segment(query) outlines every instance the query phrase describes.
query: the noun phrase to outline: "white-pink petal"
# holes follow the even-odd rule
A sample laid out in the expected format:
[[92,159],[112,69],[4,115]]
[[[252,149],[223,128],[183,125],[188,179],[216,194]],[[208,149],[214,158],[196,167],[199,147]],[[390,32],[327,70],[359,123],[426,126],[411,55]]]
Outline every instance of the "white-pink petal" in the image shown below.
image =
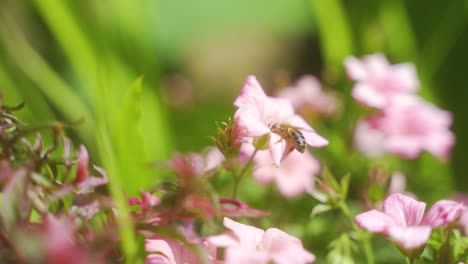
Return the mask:
[[426,244],[431,232],[431,227],[427,226],[415,226],[407,227],[395,226],[391,226],[387,231],[389,236],[400,246],[408,250],[420,248]]
[[384,212],[391,218],[392,218],[396,225],[403,226],[407,226],[418,225],[421,221],[423,217],[426,204],[418,201],[410,197],[400,194],[396,193],[392,194],[385,199],[383,207]]

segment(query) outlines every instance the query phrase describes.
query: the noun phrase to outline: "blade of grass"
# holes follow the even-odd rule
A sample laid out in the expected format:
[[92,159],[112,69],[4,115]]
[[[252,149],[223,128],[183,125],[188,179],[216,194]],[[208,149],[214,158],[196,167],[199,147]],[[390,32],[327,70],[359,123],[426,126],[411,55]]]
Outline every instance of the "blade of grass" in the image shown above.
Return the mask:
[[141,117],[141,105],[142,85],[143,77],[141,76],[131,84],[126,93],[121,104],[120,111],[117,112],[117,118],[114,131],[119,131],[113,135],[116,143],[119,162],[120,172],[122,175],[121,180],[125,187],[125,189],[130,196],[134,196],[138,194],[140,189],[147,187],[151,184],[153,180],[150,174],[144,172],[143,168],[145,159],[144,147],[140,129]]
[[110,139],[108,136],[109,133],[105,127],[104,123],[102,121],[98,127],[97,144],[99,152],[101,156],[107,157],[104,161],[104,166],[107,171],[109,179],[109,188],[115,205],[118,210],[118,214],[117,216],[119,227],[119,232],[121,240],[121,245],[122,249],[125,254],[125,263],[135,263],[137,248],[137,243],[133,226],[130,216],[130,210],[127,204],[127,201],[125,197],[117,163]]
[[418,58],[417,49],[417,44],[407,12],[404,5],[404,1],[400,0],[385,0],[380,2],[379,15],[382,25],[387,36],[388,46],[391,54],[399,59],[407,61],[414,61]]
[[35,0],[34,3],[37,9],[60,44],[68,58],[72,66],[75,70],[81,83],[80,88],[84,89],[86,99],[89,100],[91,105],[93,105],[92,97],[94,93],[93,89],[96,85],[96,54],[93,49],[93,47],[87,37],[79,26],[68,6],[66,1]]
[[[94,119],[86,107],[72,89],[48,64],[29,44],[19,31],[9,33],[9,37],[4,39],[10,55],[21,70],[37,85],[52,104],[59,109],[68,121],[75,121],[84,118],[85,122],[76,128],[85,143],[91,146],[93,141],[92,126],[94,123]],[[2,24],[2,28],[5,28],[5,24]]]
[[444,23],[439,23],[432,29],[431,34],[427,41],[424,44],[421,53],[421,61],[422,59],[421,67],[423,65],[426,76],[435,76],[437,71],[442,65],[442,64],[449,54],[451,48],[455,45],[457,40],[462,34],[467,23],[466,14],[466,10],[463,9],[458,1],[447,1],[448,6],[445,10],[441,12],[440,20]]
[[322,52],[324,55],[325,62],[328,68],[332,73],[341,72],[342,64],[345,57],[353,54],[354,50],[354,45],[352,37],[352,33],[344,9],[340,0],[309,0],[314,14],[317,19],[318,30],[319,32]]

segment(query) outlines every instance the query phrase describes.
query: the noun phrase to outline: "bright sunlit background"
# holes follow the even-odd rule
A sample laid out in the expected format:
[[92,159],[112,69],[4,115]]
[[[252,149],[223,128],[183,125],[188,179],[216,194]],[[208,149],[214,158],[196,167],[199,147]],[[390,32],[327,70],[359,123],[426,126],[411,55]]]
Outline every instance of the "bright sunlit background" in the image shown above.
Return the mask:
[[[409,165],[402,165],[402,171],[418,171],[418,175],[408,175],[409,188],[430,202],[456,191],[468,192],[468,166],[465,153],[468,148],[468,89],[466,80],[468,56],[468,0],[438,1],[412,0],[358,0],[348,1],[328,0],[290,1],[248,0],[150,1],[103,0],[99,1],[2,0],[0,4],[0,91],[5,95],[5,104],[16,105],[25,101],[27,106],[17,114],[27,122],[36,126],[58,120],[72,124],[83,118],[82,124],[70,126],[69,134],[87,145],[94,163],[100,164],[121,180],[128,194],[135,194],[142,188],[154,185],[158,178],[158,172],[147,170],[145,163],[167,159],[174,151],[196,152],[213,143],[210,138],[216,134],[216,124],[228,120],[236,110],[232,104],[247,75],[255,75],[270,94],[295,81],[303,74],[313,74],[319,77],[327,88],[336,91],[344,102],[344,113],[360,107],[350,97],[351,82],[346,79],[342,61],[348,55],[360,56],[381,51],[394,63],[411,62],[416,64],[422,85],[421,93],[424,98],[454,113],[453,129],[457,136],[457,143],[448,166],[426,155]],[[352,127],[340,127],[341,119],[327,122],[314,121],[314,127],[330,140],[331,150],[350,143]],[[339,158],[325,151],[315,151],[320,159],[327,158],[327,166],[339,176],[349,171],[364,182],[367,176],[367,168],[352,168],[346,152]],[[310,198],[306,197],[277,203],[278,210],[294,208],[305,221],[286,228],[293,233],[303,224],[307,224],[311,206],[307,202]],[[273,190],[263,188],[259,195],[254,186],[241,191],[245,200],[261,208],[272,208],[270,204],[259,204],[257,197]],[[306,236],[328,236],[317,228],[320,223],[314,222]],[[283,214],[276,222],[287,222],[288,216]],[[305,240],[306,245],[319,243]],[[390,165],[395,158],[387,157]],[[357,117],[344,115],[340,119]]]

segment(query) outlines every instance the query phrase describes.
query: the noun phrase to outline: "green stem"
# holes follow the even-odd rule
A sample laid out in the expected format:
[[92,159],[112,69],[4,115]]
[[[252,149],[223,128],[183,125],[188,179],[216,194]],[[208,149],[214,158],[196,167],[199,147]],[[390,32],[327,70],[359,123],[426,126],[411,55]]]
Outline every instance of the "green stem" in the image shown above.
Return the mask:
[[345,202],[340,202],[339,207],[341,210],[346,219],[349,221],[353,228],[355,232],[356,232],[361,235],[359,236],[364,252],[368,264],[372,264],[374,263],[374,259],[372,249],[370,238],[370,236],[363,234],[363,231],[358,228],[354,222],[353,218],[348,207]]
[[235,198],[237,194],[238,186],[243,176],[247,170],[251,165],[254,159],[254,158],[258,151],[256,148],[252,155],[249,159],[245,166],[239,174],[237,176],[234,172],[234,185],[232,197]]

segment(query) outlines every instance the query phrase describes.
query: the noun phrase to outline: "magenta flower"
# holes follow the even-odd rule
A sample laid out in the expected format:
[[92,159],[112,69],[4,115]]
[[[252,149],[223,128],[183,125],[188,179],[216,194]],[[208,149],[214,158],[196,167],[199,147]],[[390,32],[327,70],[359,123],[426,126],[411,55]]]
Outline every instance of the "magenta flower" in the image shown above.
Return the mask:
[[271,228],[265,231],[257,228],[236,222],[228,218],[224,218],[223,224],[231,231],[215,236],[207,237],[208,246],[212,246],[225,249],[224,259],[224,263],[228,264],[233,263],[268,263],[271,261],[275,263],[310,263],[315,261],[315,256],[304,249],[300,240],[276,228]]
[[179,177],[184,178],[189,178],[202,175],[217,167],[219,165],[224,161],[224,157],[222,153],[215,147],[208,148],[205,156],[201,155],[197,153],[190,153],[185,155],[178,153],[174,154],[172,158],[169,162],[169,166],[176,172]]
[[[302,153],[295,151],[290,154],[289,157],[278,166],[274,164],[268,151],[258,151],[254,159],[255,163],[255,167],[253,172],[253,176],[256,181],[262,184],[268,184],[274,180],[281,194],[287,197],[293,197],[305,193],[313,188],[314,184],[314,176],[320,172],[320,162],[308,152]],[[249,144],[243,144],[241,149],[243,153],[250,153],[249,156],[252,155],[253,150],[253,146]]]
[[298,127],[303,135],[307,144],[316,147],[321,147],[327,145],[328,141],[315,132],[312,127],[308,125],[304,119],[294,113],[293,107],[289,101],[285,99],[268,97],[264,92],[257,80],[253,76],[249,76],[244,86],[239,95],[234,102],[234,105],[238,107],[234,117],[237,124],[243,137],[257,138],[269,134],[270,138],[269,149],[273,161],[277,166],[288,156],[291,151],[291,144],[282,138],[277,133],[272,133],[271,128],[274,124],[281,123],[293,126]]
[[385,199],[383,207],[383,212],[374,210],[359,214],[355,218],[356,224],[370,231],[384,234],[390,237],[404,253],[409,256],[413,254],[425,245],[430,235],[432,228],[442,226],[446,226],[456,220],[461,214],[465,207],[460,203],[444,200],[437,202],[424,216],[424,211],[426,204],[418,201],[410,197],[400,194],[392,194]]
[[85,180],[88,176],[88,170],[89,156],[86,148],[84,145],[80,145],[80,150],[78,156],[79,159],[76,171],[76,176],[74,181],[75,183],[79,183]]
[[157,205],[160,203],[161,199],[157,196],[154,195],[150,192],[141,191],[140,193],[141,199],[130,197],[128,200],[128,204],[131,205],[136,205],[140,207],[142,213],[146,212],[152,208],[152,207]]
[[291,102],[293,106],[296,110],[303,107],[306,108],[310,108],[316,112],[325,115],[333,115],[338,109],[339,103],[338,99],[335,95],[326,92],[322,90],[320,82],[317,78],[311,75],[305,75],[299,79],[295,85],[284,89],[279,93],[279,97],[287,99]]
[[354,57],[349,57],[345,59],[345,65],[346,71],[349,77],[357,82],[354,87],[352,93],[353,97],[359,102],[370,107],[382,108],[387,104],[387,99],[394,95],[412,93],[416,92],[419,86],[419,82],[415,68],[413,64],[406,63],[390,65],[384,55],[380,54],[367,55],[361,60]]

